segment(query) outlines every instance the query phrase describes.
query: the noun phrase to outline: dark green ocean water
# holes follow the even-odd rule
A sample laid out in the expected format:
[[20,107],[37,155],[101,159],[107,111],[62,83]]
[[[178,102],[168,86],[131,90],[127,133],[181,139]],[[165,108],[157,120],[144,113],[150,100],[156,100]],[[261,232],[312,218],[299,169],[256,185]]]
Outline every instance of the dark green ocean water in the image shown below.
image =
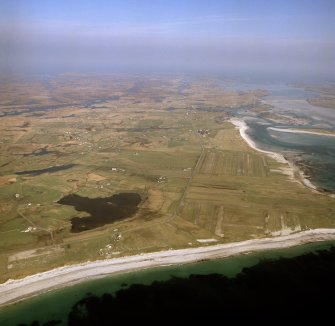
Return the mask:
[[53,320],[63,320],[62,324],[66,325],[67,316],[70,311],[72,306],[81,299],[89,295],[95,295],[100,296],[104,293],[116,293],[118,290],[126,288],[133,284],[144,284],[148,285],[156,281],[166,281],[174,277],[188,278],[191,274],[208,275],[216,273],[232,278],[242,271],[246,267],[254,266],[265,260],[279,260],[283,258],[287,258],[298,257],[303,254],[317,251],[327,249],[335,245],[335,242],[320,242],[318,243],[308,244],[287,249],[265,251],[237,256],[219,260],[207,261],[188,265],[156,268],[148,270],[144,270],[86,282],[80,284],[57,290],[51,291],[4,308],[0,309],[0,325],[4,326],[9,325],[16,325],[23,323],[29,325],[34,321],[38,321],[40,326],[48,321]]

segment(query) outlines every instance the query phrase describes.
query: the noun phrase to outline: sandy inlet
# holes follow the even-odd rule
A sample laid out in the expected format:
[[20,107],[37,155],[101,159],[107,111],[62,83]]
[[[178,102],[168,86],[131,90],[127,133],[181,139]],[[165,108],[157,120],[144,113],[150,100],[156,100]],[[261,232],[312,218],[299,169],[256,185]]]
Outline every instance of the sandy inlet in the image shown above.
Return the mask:
[[267,155],[275,160],[280,163],[286,163],[288,166],[288,168],[282,170],[282,172],[288,175],[292,179],[294,179],[309,188],[319,193],[316,186],[309,180],[305,176],[302,171],[291,162],[287,161],[284,156],[279,153],[268,151],[263,150],[257,147],[255,143],[246,132],[249,128],[244,121],[235,119],[231,119],[230,122],[234,124],[239,130],[241,136],[248,145],[252,148],[258,151]]

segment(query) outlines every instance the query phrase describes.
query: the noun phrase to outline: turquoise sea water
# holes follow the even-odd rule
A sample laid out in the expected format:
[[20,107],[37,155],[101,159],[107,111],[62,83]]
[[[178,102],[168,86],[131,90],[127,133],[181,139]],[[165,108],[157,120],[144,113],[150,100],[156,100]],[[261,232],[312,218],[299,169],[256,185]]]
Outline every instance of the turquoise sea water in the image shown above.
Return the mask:
[[251,138],[257,145],[261,149],[282,153],[285,157],[291,160],[298,165],[307,176],[311,179],[312,183],[318,187],[335,193],[335,137],[306,134],[284,132],[268,129],[269,125],[263,125],[256,121],[249,121],[247,125],[251,128],[247,132]]
[[311,252],[322,249],[326,249],[335,244],[334,242],[321,242],[319,243],[308,244],[287,249],[257,252],[219,260],[207,261],[187,265],[179,266],[164,267],[147,270],[138,271],[125,274],[86,282],[40,295],[7,307],[0,309],[0,325],[17,325],[20,323],[32,324],[30,323],[35,320],[39,321],[40,325],[50,320],[62,320],[65,326],[67,316],[74,304],[89,294],[100,295],[104,293],[114,293],[120,289],[128,286],[132,284],[150,284],[155,281],[169,280],[172,276],[186,278],[192,274],[199,274],[206,275],[216,273],[224,275],[228,277],[233,277],[241,271],[245,267],[250,267],[264,260],[296,257],[305,253]]

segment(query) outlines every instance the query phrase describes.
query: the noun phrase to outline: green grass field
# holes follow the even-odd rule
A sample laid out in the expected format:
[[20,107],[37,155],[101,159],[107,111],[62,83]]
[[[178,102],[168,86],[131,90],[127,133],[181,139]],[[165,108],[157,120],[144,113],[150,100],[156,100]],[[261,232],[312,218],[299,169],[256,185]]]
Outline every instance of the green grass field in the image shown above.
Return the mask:
[[[215,123],[218,113],[204,112],[188,115],[182,109],[172,112],[162,110],[146,113],[138,112],[138,108],[114,109],[78,110],[76,119],[68,118],[52,118],[33,121],[27,132],[3,145],[9,153],[6,159],[2,157],[0,192],[0,281],[46,270],[66,264],[159,250],[204,245],[196,240],[213,239],[220,243],[289,233],[316,227],[334,227],[335,206],[333,199],[325,195],[314,193],[280,171],[287,166],[249,148],[240,137],[238,132],[231,123]],[[91,198],[111,196],[121,192],[138,192],[141,196],[142,202],[136,215],[125,220],[80,233],[70,233],[70,218],[86,216],[87,212],[78,212],[72,207],[56,203],[64,196],[72,193]],[[37,170],[70,163],[75,165],[71,168],[56,172],[37,175],[15,175],[17,171]],[[39,156],[30,155],[35,149],[45,147],[53,153]],[[210,135],[201,138],[195,131],[200,128],[210,129]],[[18,159],[17,153],[26,153]]]

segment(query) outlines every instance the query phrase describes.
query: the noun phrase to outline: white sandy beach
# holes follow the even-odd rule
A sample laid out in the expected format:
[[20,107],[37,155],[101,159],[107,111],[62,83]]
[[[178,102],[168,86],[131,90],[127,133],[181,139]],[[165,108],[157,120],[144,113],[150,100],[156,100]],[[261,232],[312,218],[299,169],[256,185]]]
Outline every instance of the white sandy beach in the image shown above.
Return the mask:
[[164,251],[125,257],[84,263],[62,267],[16,280],[10,280],[0,285],[0,307],[44,292],[89,280],[103,277],[110,275],[138,270],[170,265],[177,265],[191,263],[202,260],[217,259],[251,252],[264,250],[286,248],[308,243],[320,241],[335,240],[335,229],[315,229],[284,236],[251,240],[226,244],[222,244],[203,247]]
[[[266,154],[280,163],[284,163],[288,164],[289,168],[281,171],[288,175],[291,179],[296,180],[300,182],[307,187],[314,191],[318,192],[316,187],[311,181],[306,178],[301,170],[300,170],[290,162],[285,159],[283,155],[274,152],[262,150],[256,146],[256,145],[251,139],[245,131],[249,128],[244,121],[236,119],[232,119],[229,121],[235,125],[235,126],[239,128],[240,134],[246,143],[252,148],[258,151]],[[295,174],[299,174],[299,180],[295,179]],[[333,197],[333,194],[328,196]],[[271,127],[268,128],[271,129]]]
[[258,151],[266,154],[281,163],[288,163],[288,162],[281,154],[269,151],[262,150],[256,146],[255,142],[247,135],[246,130],[249,128],[246,123],[242,120],[235,119],[231,119],[230,122],[234,124],[235,126],[239,128],[239,131],[241,136],[248,145],[252,148]]
[[329,137],[335,137],[335,134],[318,132],[316,131],[311,131],[295,129],[288,129],[272,127],[268,127],[268,129],[276,131],[284,132],[289,133],[295,133],[308,134],[324,136]]

